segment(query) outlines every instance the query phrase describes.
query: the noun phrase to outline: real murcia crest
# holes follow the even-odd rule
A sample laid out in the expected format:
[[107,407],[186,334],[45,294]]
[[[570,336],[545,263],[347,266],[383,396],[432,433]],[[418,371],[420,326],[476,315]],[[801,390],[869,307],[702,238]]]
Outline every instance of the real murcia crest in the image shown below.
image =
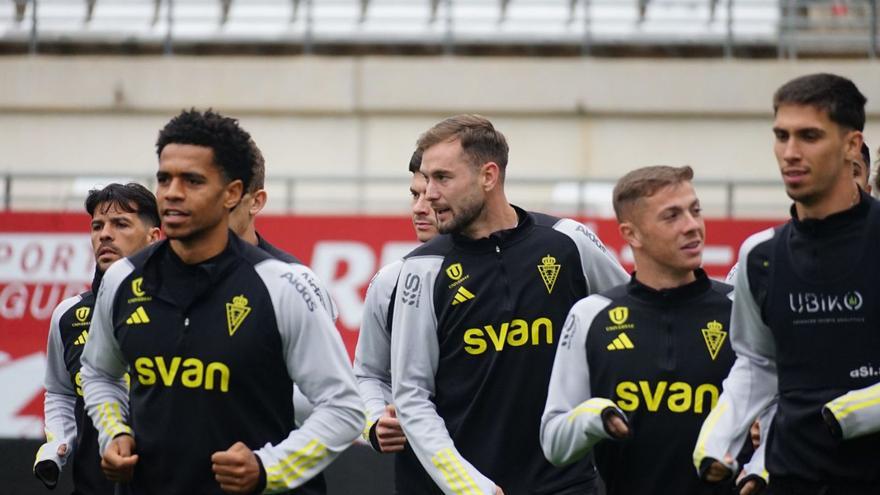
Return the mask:
[[557,259],[549,254],[542,259],[542,264],[537,267],[541,277],[549,294],[552,292],[562,266],[556,263]]
[[723,330],[723,325],[717,321],[712,321],[707,324],[707,328],[701,330],[710,355],[713,361],[715,360],[726,339],[727,332]]
[[243,295],[235,296],[231,303],[226,303],[226,312],[229,335],[233,336],[247,316],[251,313],[252,308],[248,306],[248,299]]

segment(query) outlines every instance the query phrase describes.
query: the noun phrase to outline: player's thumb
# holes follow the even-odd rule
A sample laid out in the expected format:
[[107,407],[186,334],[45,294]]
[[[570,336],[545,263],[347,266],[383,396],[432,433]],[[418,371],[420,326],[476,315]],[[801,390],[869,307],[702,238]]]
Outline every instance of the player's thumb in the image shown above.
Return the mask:
[[393,404],[387,404],[385,408],[387,415],[392,418],[397,418],[396,408]]

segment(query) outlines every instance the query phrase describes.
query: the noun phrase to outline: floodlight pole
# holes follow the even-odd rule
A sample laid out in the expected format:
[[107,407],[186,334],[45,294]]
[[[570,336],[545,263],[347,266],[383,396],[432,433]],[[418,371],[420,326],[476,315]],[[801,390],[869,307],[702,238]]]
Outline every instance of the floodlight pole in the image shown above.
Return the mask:
[[32,0],[32,17],[31,30],[29,44],[29,53],[33,55],[37,54],[38,46],[38,31],[37,26],[38,22],[37,17],[37,0]]
[[166,34],[164,42],[164,55],[173,55],[173,22],[174,18],[173,14],[174,0],[166,0],[168,8],[167,11],[167,25]]

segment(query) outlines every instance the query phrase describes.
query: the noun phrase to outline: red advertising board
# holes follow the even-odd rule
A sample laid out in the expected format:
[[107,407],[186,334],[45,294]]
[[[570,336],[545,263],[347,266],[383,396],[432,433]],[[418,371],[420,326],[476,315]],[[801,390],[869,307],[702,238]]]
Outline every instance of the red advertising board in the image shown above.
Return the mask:
[[[88,236],[89,218],[83,214],[57,213],[0,213],[0,388],[4,396],[0,404],[0,437],[39,437],[42,433],[42,380],[45,364],[46,335],[52,310],[62,299],[86,290],[95,267]],[[354,351],[363,307],[363,296],[370,279],[379,267],[401,257],[417,245],[408,219],[404,217],[348,216],[267,216],[258,218],[258,230],[272,243],[305,261],[326,284],[340,311],[338,327],[350,354]],[[776,223],[771,221],[708,220],[704,265],[711,276],[723,278],[735,260],[739,245],[749,235]],[[585,221],[628,269],[632,269],[632,257],[617,233],[616,223],[611,220]]]

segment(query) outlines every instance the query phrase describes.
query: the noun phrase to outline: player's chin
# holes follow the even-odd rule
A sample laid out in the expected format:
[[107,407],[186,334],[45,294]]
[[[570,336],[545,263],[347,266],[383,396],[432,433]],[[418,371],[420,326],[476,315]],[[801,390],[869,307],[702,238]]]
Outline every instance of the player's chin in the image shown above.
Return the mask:
[[191,229],[187,228],[183,226],[173,225],[163,225],[163,230],[165,237],[171,240],[182,240],[190,237],[191,233]]

